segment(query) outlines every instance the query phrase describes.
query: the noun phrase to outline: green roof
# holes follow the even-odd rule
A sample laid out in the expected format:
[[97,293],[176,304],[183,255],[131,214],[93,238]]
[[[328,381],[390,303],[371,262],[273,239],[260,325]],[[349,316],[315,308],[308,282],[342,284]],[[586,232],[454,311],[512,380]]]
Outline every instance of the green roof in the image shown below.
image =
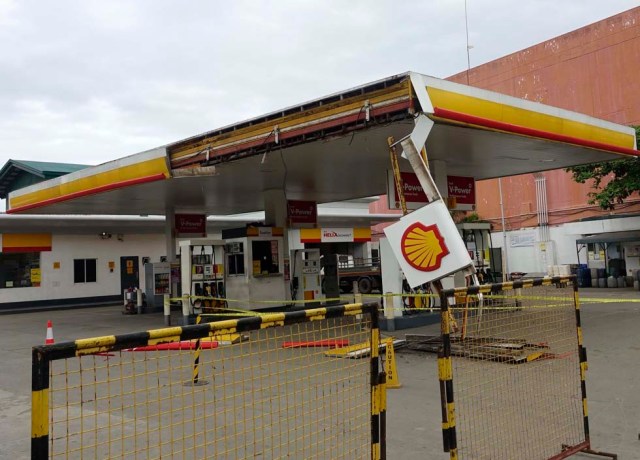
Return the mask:
[[35,183],[68,174],[88,167],[90,165],[49,162],[15,160],[9,160],[0,170],[0,199],[6,199],[9,192]]

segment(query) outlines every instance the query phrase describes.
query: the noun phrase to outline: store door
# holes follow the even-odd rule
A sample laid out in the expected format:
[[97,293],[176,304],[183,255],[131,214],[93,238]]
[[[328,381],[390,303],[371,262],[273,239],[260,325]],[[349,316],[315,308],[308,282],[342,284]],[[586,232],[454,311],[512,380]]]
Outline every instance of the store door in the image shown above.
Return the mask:
[[121,292],[131,287],[139,287],[139,256],[125,256],[120,258],[121,287]]

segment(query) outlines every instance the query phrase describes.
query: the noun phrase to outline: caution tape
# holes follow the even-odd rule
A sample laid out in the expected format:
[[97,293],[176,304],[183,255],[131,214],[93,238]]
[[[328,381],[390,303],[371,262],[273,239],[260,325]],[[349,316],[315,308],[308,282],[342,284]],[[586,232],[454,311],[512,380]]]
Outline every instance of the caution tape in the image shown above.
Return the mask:
[[418,298],[439,298],[439,295],[430,293],[386,293],[384,294],[359,294],[364,298],[374,298],[378,299],[384,297],[395,297]]
[[[220,302],[252,304],[282,305],[305,304],[331,302],[353,302],[353,295],[309,300],[265,300],[231,299],[219,297],[195,296],[188,296],[171,298],[170,301],[199,300],[211,300]],[[489,302],[493,300],[524,301],[530,300],[535,301],[573,302],[573,297],[545,296],[482,294],[482,302]],[[498,310],[508,308],[554,308],[560,304],[530,306],[528,305],[485,305],[481,307],[465,307],[456,305],[449,307],[453,309],[484,310]],[[380,299],[386,297],[421,298],[440,298],[434,294],[421,294],[389,293],[387,294],[362,294],[362,299]],[[211,307],[221,312],[214,314],[222,314],[232,316],[257,316],[270,314],[257,312],[251,310],[223,307]],[[616,298],[598,298],[587,297],[579,299],[581,303],[640,303],[640,299]],[[439,307],[390,307],[394,310],[431,311]],[[479,300],[479,294],[463,295],[457,297],[462,297]]]
[[[219,297],[203,296],[184,296],[182,297],[177,297],[168,299],[172,302],[183,301],[186,299],[191,300],[191,299],[198,300],[212,300],[221,302],[244,303],[253,303],[266,304],[283,305],[305,303],[314,303],[336,301],[343,301],[345,300],[352,301],[354,296],[348,296],[329,298],[323,298],[312,300],[265,300],[233,299]],[[377,296],[378,299],[381,296]]]
[[[516,295],[512,296],[483,294],[482,297],[485,300],[490,300],[494,299],[499,300],[534,300],[557,301],[573,302],[573,297],[545,296],[536,296]],[[640,303],[640,299],[629,299],[619,298],[615,299],[607,298],[596,298],[584,297],[586,298],[579,297],[580,303]],[[473,298],[478,298],[477,294],[467,296]]]

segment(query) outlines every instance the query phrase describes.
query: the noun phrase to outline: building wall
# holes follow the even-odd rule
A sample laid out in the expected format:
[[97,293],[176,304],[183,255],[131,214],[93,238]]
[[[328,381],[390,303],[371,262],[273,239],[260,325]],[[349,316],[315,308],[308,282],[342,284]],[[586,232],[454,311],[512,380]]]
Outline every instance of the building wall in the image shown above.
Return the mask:
[[[638,7],[472,69],[452,76],[450,80],[582,113],[625,125],[640,125],[640,7]],[[591,184],[576,184],[563,169],[543,173],[547,178],[547,188],[550,223],[555,224],[574,221],[583,218],[610,214],[586,203]],[[502,179],[505,210],[509,230],[535,224],[535,189],[533,176],[529,174]],[[478,182],[478,214],[499,224],[500,211],[497,196],[497,180]],[[637,195],[615,210],[614,215],[640,211],[640,200]]]
[[[550,226],[549,231],[555,257],[549,264],[567,265],[572,264],[587,264],[586,250],[582,250],[578,259],[576,241],[584,235],[602,233],[631,231],[640,229],[640,216],[628,216],[619,218],[601,219]],[[515,243],[528,239],[522,237],[527,235],[532,236],[537,234],[538,228],[530,227],[507,232],[507,242],[506,255],[508,259],[508,272],[547,273],[547,264],[543,263],[539,255],[540,250],[538,242],[521,245]],[[640,258],[633,255],[630,249],[640,245],[640,241],[622,244],[626,248],[625,255],[627,274],[632,276],[640,267]],[[502,231],[492,233],[493,246],[503,248],[504,244]]]
[[[150,257],[151,261],[157,262],[166,252],[163,234],[154,234],[140,235],[126,234],[121,242],[115,237],[105,240],[100,239],[97,235],[54,235],[52,237],[52,251],[41,252],[40,264],[41,272],[41,283],[40,287],[6,288],[0,289],[0,304],[37,301],[121,295],[120,256],[138,256],[141,262],[142,257]],[[97,281],[93,283],[74,283],[74,259],[97,259]],[[113,261],[115,265],[112,273],[109,268],[108,261]],[[143,283],[144,273],[142,265],[140,265],[140,278]],[[55,261],[60,263],[60,269],[52,268]]]
[[[449,80],[582,113],[621,124],[640,125],[640,14],[640,6],[590,25],[452,76]],[[586,218],[640,212],[640,196],[634,196],[611,212],[602,210],[596,205],[588,205],[588,194],[591,190],[591,184],[576,184],[565,170],[545,171],[550,224],[554,225]],[[508,230],[537,225],[534,177],[531,173],[502,179],[504,207]],[[497,179],[477,182],[477,212],[484,219],[491,221],[497,229],[501,227]],[[386,197],[370,205],[371,212],[387,212]],[[381,231],[382,227],[374,229],[374,233]]]

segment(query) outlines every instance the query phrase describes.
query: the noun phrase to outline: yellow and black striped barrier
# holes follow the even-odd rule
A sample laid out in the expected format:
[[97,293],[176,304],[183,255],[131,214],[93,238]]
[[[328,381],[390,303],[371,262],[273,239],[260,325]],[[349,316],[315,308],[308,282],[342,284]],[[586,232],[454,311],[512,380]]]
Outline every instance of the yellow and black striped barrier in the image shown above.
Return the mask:
[[371,415],[372,445],[371,456],[372,460],[382,460],[386,459],[386,400],[385,373],[380,370],[380,359],[379,355],[380,339],[380,333],[378,315],[374,314],[371,319],[370,360],[371,406]]
[[[67,395],[64,388],[56,388],[55,381],[64,385],[65,379],[52,380],[50,371],[53,361],[64,360],[80,357],[135,349],[139,347],[149,347],[178,342],[202,339],[269,328],[352,316],[363,315],[371,325],[371,340],[378,343],[371,347],[377,354],[379,339],[377,303],[359,303],[324,307],[293,311],[268,313],[214,322],[164,328],[126,334],[102,336],[33,347],[32,355],[32,404],[31,447],[32,459],[48,459],[53,445],[65,445],[65,433],[70,436],[63,426],[58,428],[56,439],[51,438],[52,426],[56,421],[53,416],[56,406],[51,404],[50,394]],[[371,436],[372,458],[385,459],[385,445],[384,418],[385,411],[384,374],[379,371],[378,360],[372,359],[370,369],[374,374],[370,377],[371,389]],[[202,381],[199,374],[197,346],[191,383],[197,383]],[[64,376],[66,363],[61,366],[62,373],[57,375]],[[73,446],[75,450],[82,452],[83,446]],[[110,433],[110,426],[102,427]],[[101,369],[105,370],[108,364],[103,364]],[[84,439],[81,435],[79,441],[81,445]],[[92,428],[96,430],[101,428],[97,426]]]
[[582,403],[584,432],[587,441],[590,437],[589,431],[588,412],[586,389],[586,370],[588,369],[587,354],[586,349],[583,343],[583,338],[580,313],[580,299],[578,293],[577,283],[574,283],[574,297],[576,321],[576,325],[580,371],[580,379]]
[[[523,280],[484,286],[472,286],[443,291],[440,300],[441,328],[441,349],[438,358],[438,375],[440,388],[443,446],[452,459],[480,456],[488,458],[534,458],[543,446],[555,458],[565,458],[575,453],[584,452],[615,458],[611,455],[591,450],[586,389],[587,353],[584,345],[580,314],[583,301],[600,302],[638,302],[638,299],[580,299],[576,276]],[[472,317],[473,337],[465,338],[464,332],[455,335],[454,318],[466,320],[467,310],[501,310],[505,308],[522,311],[523,315],[503,315],[495,311],[484,317],[480,311]],[[526,363],[529,367],[509,368],[495,363],[514,364]],[[559,446],[550,435],[566,438],[568,442]],[[476,297],[478,305],[470,308],[468,299]],[[491,303],[491,299],[512,301]],[[521,432],[528,434],[518,439]],[[462,423],[456,424],[458,415]]]
[[32,459],[48,459],[49,434],[49,359],[46,353],[34,347],[32,354],[32,412],[31,435],[31,455]]
[[[201,385],[208,383],[205,381],[199,381],[199,366],[201,350],[201,338],[197,338],[194,349],[194,360],[192,378],[192,385]],[[196,320],[197,325],[201,323],[201,318],[199,315]]]
[[454,395],[453,384],[453,374],[451,356],[451,343],[450,339],[451,329],[451,316],[449,310],[448,302],[446,300],[442,302],[441,311],[441,320],[442,350],[438,358],[438,372],[441,401],[442,429],[443,439],[443,447],[444,451],[449,453],[452,460],[457,459],[457,447],[455,417]]

